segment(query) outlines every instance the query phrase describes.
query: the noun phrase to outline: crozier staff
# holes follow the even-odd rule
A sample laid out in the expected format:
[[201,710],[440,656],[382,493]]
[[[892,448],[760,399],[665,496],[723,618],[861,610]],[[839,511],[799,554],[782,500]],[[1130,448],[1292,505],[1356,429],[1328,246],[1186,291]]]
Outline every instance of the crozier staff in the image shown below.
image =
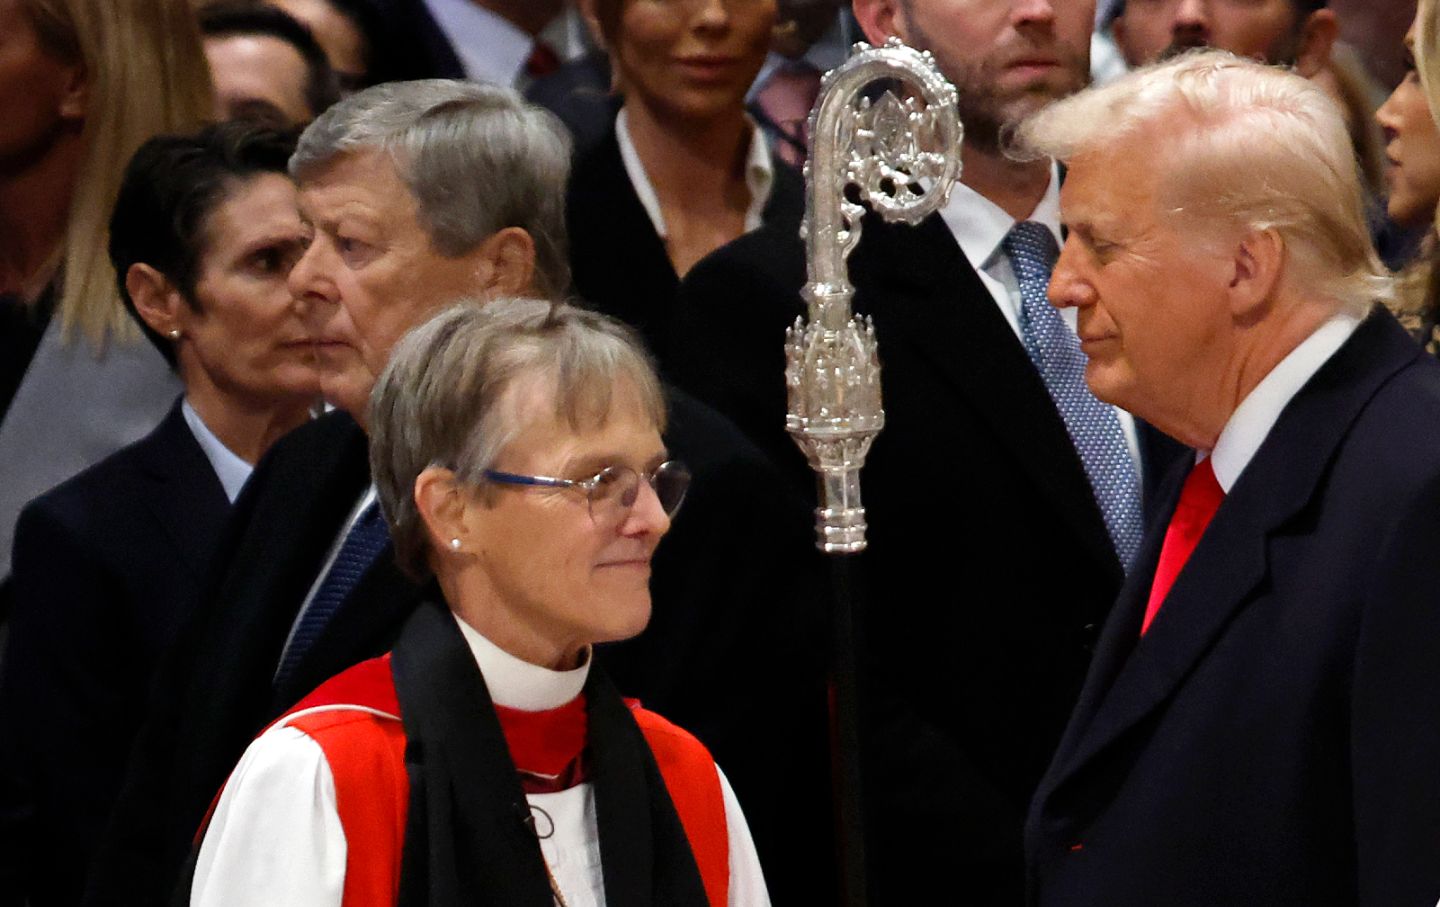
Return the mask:
[[686,468],[668,458],[661,437],[665,413],[657,377],[630,332],[606,316],[531,299],[450,308],[404,339],[376,386],[370,412],[372,470],[401,566],[417,576],[433,575],[432,600],[415,611],[391,653],[347,670],[319,688],[254,742],[227,783],[200,849],[191,904],[630,904],[643,894],[662,904],[769,904],[750,834],[730,786],[698,740],[658,716],[623,700],[591,659],[591,644],[639,634],[650,617],[650,560],[689,484]]

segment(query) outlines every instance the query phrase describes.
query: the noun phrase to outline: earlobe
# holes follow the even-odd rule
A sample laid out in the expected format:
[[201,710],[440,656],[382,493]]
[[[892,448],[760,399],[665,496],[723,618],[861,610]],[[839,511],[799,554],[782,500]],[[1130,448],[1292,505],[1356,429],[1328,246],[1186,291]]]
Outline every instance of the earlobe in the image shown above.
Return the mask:
[[536,256],[534,239],[525,229],[517,227],[506,227],[488,238],[482,246],[482,272],[478,275],[487,295],[491,298],[528,295],[533,292]]
[[1260,312],[1273,298],[1277,289],[1285,254],[1284,242],[1276,230],[1269,229],[1249,234],[1237,245],[1232,262],[1233,270],[1228,289],[1231,299],[1231,312],[1237,319],[1246,320]]
[[1333,10],[1323,9],[1310,14],[1305,23],[1296,55],[1295,69],[1298,74],[1308,79],[1313,78],[1323,71],[1330,63],[1333,46],[1338,37],[1339,26]]
[[902,9],[898,8],[896,0],[854,0],[853,9],[856,20],[869,43],[877,46],[883,44],[890,36],[898,36],[908,41]]
[[168,278],[150,265],[138,263],[131,266],[126,274],[126,291],[134,304],[137,312],[146,325],[161,335],[170,336],[175,332],[184,333],[183,317],[185,304],[178,291]]
[[466,496],[462,494],[452,471],[439,466],[432,466],[422,471],[416,478],[413,490],[415,503],[433,551],[463,551],[471,535],[466,517],[468,502]]
[[71,68],[71,75],[60,103],[59,114],[63,119],[76,120],[83,120],[88,109],[89,93],[89,80],[83,65],[77,64]]

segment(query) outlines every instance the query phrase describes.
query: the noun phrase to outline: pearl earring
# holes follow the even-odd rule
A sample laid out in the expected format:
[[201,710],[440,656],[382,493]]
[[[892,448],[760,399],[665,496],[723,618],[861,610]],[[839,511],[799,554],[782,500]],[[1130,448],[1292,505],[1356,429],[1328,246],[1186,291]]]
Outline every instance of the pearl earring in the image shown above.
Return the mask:
[[181,330],[179,328],[168,331],[168,337],[172,340],[177,341],[181,338],[182,334]]
[[458,537],[450,539],[450,546],[453,550],[458,552],[461,548],[461,541]]

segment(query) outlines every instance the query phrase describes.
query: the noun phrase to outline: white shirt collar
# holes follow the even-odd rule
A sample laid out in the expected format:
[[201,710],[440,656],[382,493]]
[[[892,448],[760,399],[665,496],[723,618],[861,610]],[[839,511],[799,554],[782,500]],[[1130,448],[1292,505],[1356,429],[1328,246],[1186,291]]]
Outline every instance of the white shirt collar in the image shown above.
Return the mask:
[[786,65],[804,65],[823,74],[837,67],[848,58],[849,47],[845,40],[842,16],[838,13],[834,22],[820,38],[815,41],[797,61],[772,51],[768,54],[746,96],[747,104],[752,102],[773,74]]
[[196,440],[212,466],[229,501],[233,503],[253,471],[253,466],[232,452],[205,424],[186,398],[181,405],[182,415]]
[[502,16],[470,0],[423,0],[441,30],[450,41],[468,77],[507,86],[515,84],[530,56],[534,42],[529,34]]
[[[963,183],[956,183],[941,215],[972,267],[987,268],[995,256],[1001,254],[1001,243],[1017,221],[993,202]],[[1040,223],[1050,229],[1054,235],[1058,246],[1063,244],[1060,228],[1060,213],[1058,168],[1052,161],[1050,180],[1045,193],[1027,220]]]
[[592,658],[588,649],[579,667],[566,671],[556,671],[526,662],[500,648],[456,615],[455,619],[474,656],[494,704],[509,708],[532,712],[549,710],[566,704],[580,694],[587,678]]
[[1360,324],[1360,317],[1342,312],[1331,318],[1297,346],[1270,371],[1245,398],[1228,419],[1211,453],[1212,465],[1219,485],[1228,494],[1272,429],[1287,405],[1320,368],[1343,346]]
[[[774,180],[774,166],[767,143],[761,130],[751,121],[751,135],[745,168],[745,181],[750,194],[750,204],[745,216],[745,231],[751,231],[762,225],[764,208],[768,202]],[[658,236],[664,241],[668,236],[659,199],[629,135],[627,112],[622,106],[616,120],[616,134],[622,160],[627,175]]]

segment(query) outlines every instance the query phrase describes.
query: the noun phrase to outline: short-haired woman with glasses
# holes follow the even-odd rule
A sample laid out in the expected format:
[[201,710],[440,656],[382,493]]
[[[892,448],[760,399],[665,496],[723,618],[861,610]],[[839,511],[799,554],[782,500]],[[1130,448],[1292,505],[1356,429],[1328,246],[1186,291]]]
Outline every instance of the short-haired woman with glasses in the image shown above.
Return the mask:
[[432,581],[433,602],[416,610],[390,654],[350,669],[323,685],[251,744],[218,801],[197,859],[191,904],[667,904],[769,904],[747,825],[729,785],[702,745],[689,734],[619,695],[591,658],[591,645],[637,635],[650,619],[649,562],[685,494],[689,472],[668,457],[660,436],[666,412],[654,369],[628,329],[603,315],[530,299],[452,307],[404,339],[373,391],[370,416],[372,469],[402,568]]

